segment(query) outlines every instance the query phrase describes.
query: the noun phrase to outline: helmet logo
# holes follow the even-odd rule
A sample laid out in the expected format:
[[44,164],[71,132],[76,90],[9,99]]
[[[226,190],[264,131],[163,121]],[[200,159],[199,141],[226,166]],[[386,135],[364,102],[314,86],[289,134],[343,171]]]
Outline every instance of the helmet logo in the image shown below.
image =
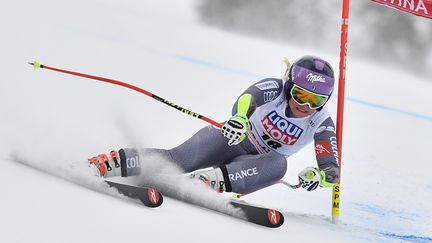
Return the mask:
[[311,83],[318,82],[324,83],[326,82],[325,77],[324,77],[321,75],[315,75],[311,73],[309,73],[306,77],[308,82],[313,82]]

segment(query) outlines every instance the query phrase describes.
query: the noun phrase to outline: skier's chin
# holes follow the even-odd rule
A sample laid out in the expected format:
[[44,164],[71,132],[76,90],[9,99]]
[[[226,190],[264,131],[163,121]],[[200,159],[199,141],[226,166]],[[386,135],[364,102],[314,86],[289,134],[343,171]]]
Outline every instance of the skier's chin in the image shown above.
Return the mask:
[[312,114],[314,112],[310,112],[310,110],[306,110],[306,111],[299,108],[300,107],[295,107],[293,110],[293,114],[298,118],[303,118]]

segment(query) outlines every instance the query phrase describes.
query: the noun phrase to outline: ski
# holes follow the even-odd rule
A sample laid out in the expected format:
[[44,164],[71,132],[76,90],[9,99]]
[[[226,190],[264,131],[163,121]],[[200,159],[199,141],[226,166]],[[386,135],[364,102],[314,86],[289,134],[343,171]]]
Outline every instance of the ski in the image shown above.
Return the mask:
[[110,186],[117,189],[120,193],[128,197],[138,199],[142,202],[145,206],[153,208],[158,207],[163,203],[163,197],[161,193],[155,189],[154,188],[138,186],[131,185],[105,180],[106,183]]
[[[186,200],[183,198],[179,198],[172,195],[166,194],[165,196],[191,204],[218,212],[233,217],[252,223],[262,226],[272,228],[276,228],[281,226],[284,222],[284,218],[283,214],[279,211],[273,209],[252,204],[248,203],[244,201],[236,200],[231,200],[227,202],[235,208],[240,209],[244,214],[240,214],[234,215],[224,212],[219,211],[213,208],[207,207],[201,204],[197,204],[190,200]],[[136,186],[120,185],[121,188],[126,190],[126,193],[132,190],[135,195],[144,195],[144,199],[148,201],[147,194],[148,188],[144,186]]]
[[232,201],[230,202],[234,207],[242,209],[246,216],[246,221],[253,223],[263,226],[272,228],[276,228],[281,226],[284,222],[284,218],[283,214],[279,211],[274,209],[263,207],[255,205],[242,201]]

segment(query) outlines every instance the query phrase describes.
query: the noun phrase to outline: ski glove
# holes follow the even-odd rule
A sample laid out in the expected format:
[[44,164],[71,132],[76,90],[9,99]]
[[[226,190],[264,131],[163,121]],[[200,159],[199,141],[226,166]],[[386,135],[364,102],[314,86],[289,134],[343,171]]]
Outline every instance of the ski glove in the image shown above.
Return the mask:
[[334,185],[334,183],[327,182],[326,179],[326,175],[324,171],[314,167],[307,167],[298,174],[299,180],[301,184],[302,187],[308,191],[312,191],[316,189],[319,186],[326,187],[330,187]]
[[248,117],[237,114],[231,118],[222,126],[222,130],[221,131],[223,135],[224,136],[229,139],[228,144],[229,146],[236,145],[243,141],[246,136],[248,131],[250,130],[249,127],[249,122]]

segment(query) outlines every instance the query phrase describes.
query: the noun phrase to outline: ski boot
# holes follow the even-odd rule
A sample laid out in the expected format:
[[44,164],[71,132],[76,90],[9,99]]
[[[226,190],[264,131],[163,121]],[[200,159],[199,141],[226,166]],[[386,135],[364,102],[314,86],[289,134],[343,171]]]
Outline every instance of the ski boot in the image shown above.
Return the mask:
[[221,168],[213,168],[215,169],[204,170],[192,172],[189,176],[192,179],[197,179],[201,181],[207,186],[220,193],[227,191],[227,184],[224,178],[223,172],[222,172]]
[[103,153],[96,156],[88,159],[90,167],[96,176],[107,178],[107,177],[122,176],[120,177],[134,176],[139,175],[141,171],[141,167],[139,158],[139,154],[137,149],[120,149],[118,152],[114,150],[110,152],[110,157]]

